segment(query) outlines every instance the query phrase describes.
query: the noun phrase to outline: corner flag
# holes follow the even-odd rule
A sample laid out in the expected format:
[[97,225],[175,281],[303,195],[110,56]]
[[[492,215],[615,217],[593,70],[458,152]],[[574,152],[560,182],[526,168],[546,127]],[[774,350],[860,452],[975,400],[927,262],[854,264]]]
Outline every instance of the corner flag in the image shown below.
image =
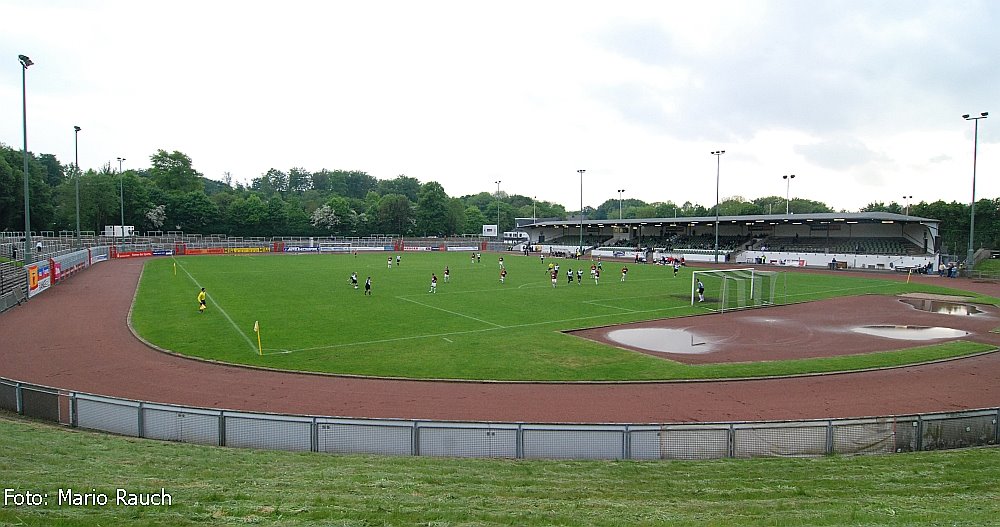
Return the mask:
[[253,330],[257,335],[258,345],[259,355],[263,356],[262,355],[262,349],[261,345],[260,332],[259,323],[260,322],[256,321],[255,322]]

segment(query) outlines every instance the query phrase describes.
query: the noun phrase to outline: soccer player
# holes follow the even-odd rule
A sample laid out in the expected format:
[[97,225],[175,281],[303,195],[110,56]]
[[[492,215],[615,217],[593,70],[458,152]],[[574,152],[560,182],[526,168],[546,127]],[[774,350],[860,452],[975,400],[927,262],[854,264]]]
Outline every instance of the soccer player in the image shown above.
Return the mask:
[[207,296],[206,291],[204,287],[202,287],[197,297],[199,304],[198,310],[200,314],[204,312],[207,308],[206,302]]
[[356,272],[353,272],[351,276],[350,281],[354,289],[357,290],[358,288],[358,277]]
[[436,293],[437,281],[438,280],[435,273],[434,275],[432,272],[432,278],[430,288],[431,286],[429,293]]
[[552,286],[554,289],[557,285],[558,277],[558,271],[554,270],[553,270],[551,274],[551,280]]
[[703,302],[704,300],[704,292],[705,288],[703,283],[702,283],[700,279],[699,279],[696,284],[698,297],[699,297],[699,302]]
[[623,266],[622,270],[621,271],[621,282],[625,282],[626,280],[626,276],[628,272],[628,270],[627,266]]
[[504,263],[504,259],[501,255],[498,260],[499,266],[502,270],[505,266]]
[[370,276],[366,278],[365,287],[365,293],[363,293],[367,296],[371,296],[372,295],[371,288],[371,278]]
[[396,255],[396,259],[395,260],[397,268],[400,264],[401,260],[401,255]]
[[596,269],[594,273],[594,277],[595,285],[599,285],[600,271],[601,273],[600,269]]
[[673,277],[677,277],[680,267],[679,261],[675,259],[673,263]]
[[507,274],[506,268],[502,268],[500,271],[499,277],[500,283],[505,283],[505,278]]
[[574,274],[572,269],[568,267],[566,277],[567,275],[567,281],[568,285],[573,283],[573,278]]
[[582,285],[583,268],[582,267],[577,269],[577,283],[578,285]]
[[450,279],[450,270],[448,266],[446,266],[446,267],[443,274],[445,283],[448,283]]
[[387,259],[387,268],[390,269],[392,268],[392,258],[390,255]]

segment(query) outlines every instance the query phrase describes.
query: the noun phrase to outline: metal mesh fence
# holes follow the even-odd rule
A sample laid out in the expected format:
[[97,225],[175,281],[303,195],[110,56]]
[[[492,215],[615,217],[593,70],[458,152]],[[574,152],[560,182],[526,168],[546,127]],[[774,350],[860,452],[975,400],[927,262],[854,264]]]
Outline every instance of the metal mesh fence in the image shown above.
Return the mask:
[[143,436],[155,439],[209,445],[221,445],[221,412],[215,411],[191,409],[154,405],[143,405]]
[[0,378],[0,409],[80,427],[131,436],[198,444],[263,449],[351,454],[410,455],[487,458],[688,460],[841,454],[870,454],[949,449],[998,444],[1000,409],[856,419],[839,419],[807,421],[616,425],[453,422],[377,419],[351,419],[247,413],[141,402],[72,392]]
[[413,452],[414,438],[414,426],[412,422],[402,421],[355,420],[318,420],[317,442],[319,451],[333,453],[358,453],[392,455],[408,455]]
[[224,417],[225,442],[226,446],[260,449],[298,451],[307,451],[312,450],[312,430],[313,420],[309,418],[263,415],[257,414],[232,414],[226,413]]

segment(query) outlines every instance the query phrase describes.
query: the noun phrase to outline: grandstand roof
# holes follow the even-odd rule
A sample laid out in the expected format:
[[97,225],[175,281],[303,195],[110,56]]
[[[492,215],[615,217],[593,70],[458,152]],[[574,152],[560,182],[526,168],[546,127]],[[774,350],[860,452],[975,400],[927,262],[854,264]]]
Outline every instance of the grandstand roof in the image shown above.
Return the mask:
[[[778,224],[843,222],[848,223],[911,223],[938,224],[939,220],[915,216],[883,212],[864,212],[860,213],[827,213],[724,216],[718,218],[719,223],[762,223]],[[631,218],[619,220],[610,218],[598,220],[584,219],[582,224],[590,226],[651,225],[714,224],[717,217],[713,216],[662,218]],[[547,219],[523,225],[523,227],[579,226],[581,219],[554,220]]]

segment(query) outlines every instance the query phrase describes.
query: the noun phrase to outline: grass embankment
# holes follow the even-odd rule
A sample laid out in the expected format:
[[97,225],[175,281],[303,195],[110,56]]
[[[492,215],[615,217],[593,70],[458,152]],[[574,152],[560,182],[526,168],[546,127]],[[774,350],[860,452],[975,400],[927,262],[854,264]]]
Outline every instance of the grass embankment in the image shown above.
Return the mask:
[[[986,346],[964,343],[829,359],[770,362],[747,365],[690,366],[565,335],[563,330],[704,313],[717,302],[720,293],[709,287],[705,304],[690,305],[691,269],[685,268],[676,279],[668,266],[630,265],[627,281],[620,282],[621,263],[605,262],[600,285],[589,278],[589,261],[555,259],[561,266],[556,288],[552,287],[544,264],[537,258],[503,254],[508,272],[505,284],[499,283],[497,254],[487,254],[481,263],[471,263],[468,253],[404,253],[401,265],[386,268],[386,253],[351,255],[313,255],[201,256],[148,260],[131,320],[142,337],[163,348],[202,358],[283,369],[394,377],[514,380],[654,380],[784,375],[902,365],[984,351]],[[775,282],[776,303],[789,303],[868,293],[895,294],[906,292],[961,294],[948,288],[844,274],[780,273]],[[202,285],[208,289],[210,308],[204,316],[197,313],[195,296]],[[581,284],[566,284],[565,270],[582,264],[587,268]],[[259,321],[264,355],[258,355],[254,321]],[[361,288],[355,291],[348,283],[349,275],[358,271]],[[363,283],[371,275],[374,295],[363,295]],[[438,275],[437,293],[428,293],[432,272]],[[994,303],[997,299],[972,295],[972,301]],[[451,282],[445,284],[442,272],[447,265],[451,272]]]
[[[749,526],[858,525],[875,526],[920,525],[978,526],[993,524],[1000,515],[1000,487],[995,485],[1000,449],[990,448],[881,456],[663,462],[461,460],[405,457],[336,456],[312,453],[267,452],[164,443],[62,429],[0,415],[0,477],[5,488],[49,494],[47,505],[33,507],[0,506],[0,524],[33,526],[196,525],[680,525],[745,525]],[[115,490],[120,488],[137,493],[168,492],[172,498],[171,506],[129,507],[114,505]],[[58,489],[110,494],[107,506],[57,505]]]

